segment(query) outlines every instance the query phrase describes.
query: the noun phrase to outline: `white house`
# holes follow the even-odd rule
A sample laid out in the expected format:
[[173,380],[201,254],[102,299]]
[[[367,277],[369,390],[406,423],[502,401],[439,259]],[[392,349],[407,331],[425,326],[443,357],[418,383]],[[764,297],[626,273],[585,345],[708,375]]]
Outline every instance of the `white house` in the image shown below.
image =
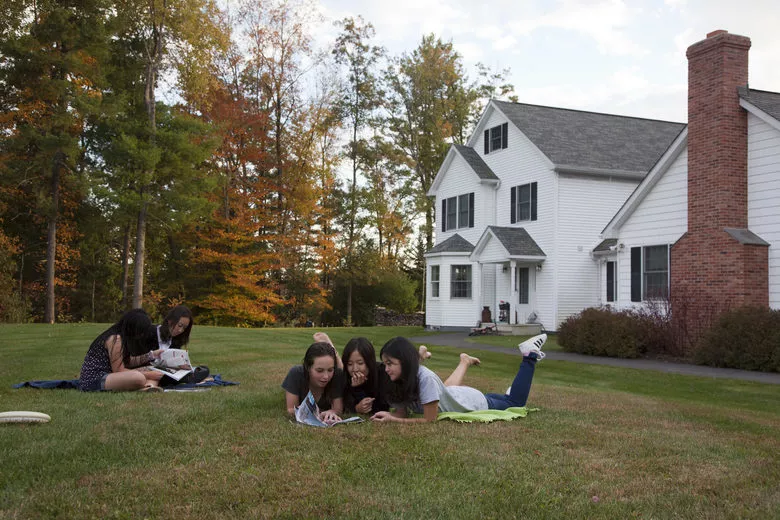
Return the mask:
[[[689,125],[683,124],[491,100],[467,145],[452,145],[428,193],[436,198],[436,244],[427,254],[426,327],[457,330],[475,326],[487,306],[494,320],[504,315],[509,324],[536,322],[554,331],[564,319],[588,307],[607,304],[625,308],[656,298],[685,293],[712,298],[703,288],[724,285],[716,292],[727,295],[731,304],[750,303],[780,307],[780,156],[780,94],[747,89],[747,38],[718,31],[689,49],[690,84]],[[745,174],[735,173],[743,162]]]

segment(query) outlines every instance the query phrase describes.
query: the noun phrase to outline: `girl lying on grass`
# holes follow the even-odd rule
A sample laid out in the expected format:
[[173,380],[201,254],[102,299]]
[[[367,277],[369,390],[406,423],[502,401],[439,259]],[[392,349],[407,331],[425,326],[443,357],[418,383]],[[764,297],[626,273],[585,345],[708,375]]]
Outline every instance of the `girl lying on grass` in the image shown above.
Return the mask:
[[294,415],[295,410],[311,391],[320,410],[320,419],[329,424],[340,420],[340,415],[343,410],[343,391],[345,384],[344,371],[337,366],[338,362],[336,352],[332,345],[324,342],[315,342],[306,351],[302,365],[291,367],[281,386],[286,391],[286,407],[289,414]]
[[[545,356],[540,349],[546,340],[546,335],[542,334],[529,339],[519,345],[523,358],[512,385],[506,395],[494,394],[485,394],[471,387],[461,386],[468,367],[480,364],[480,360],[462,353],[459,365],[444,383],[432,370],[419,365],[418,352],[407,338],[399,337],[389,340],[380,351],[380,356],[390,381],[388,397],[393,412],[381,411],[374,414],[370,419],[380,422],[395,422],[414,423],[435,421],[439,412],[465,412],[488,409],[503,410],[512,407],[525,406],[530,390],[536,362]],[[420,418],[408,418],[409,410],[415,413],[420,413],[424,416]]]
[[[389,380],[383,366],[377,362],[375,350],[371,342],[367,338],[357,337],[350,340],[345,347],[341,357],[341,366],[345,371],[346,381],[343,394],[345,411],[350,413],[371,414],[389,410],[387,399],[387,389]],[[328,335],[322,332],[318,332],[313,335],[315,341],[327,343],[337,352]],[[432,357],[425,346],[421,346],[417,352],[420,362]]]
[[154,332],[151,320],[143,309],[134,309],[125,313],[118,322],[105,331],[93,341],[84,359],[79,380],[79,388],[83,391],[115,390],[120,391],[145,390],[162,390],[157,386],[162,375],[143,366],[160,356],[161,349],[151,350],[148,339]]

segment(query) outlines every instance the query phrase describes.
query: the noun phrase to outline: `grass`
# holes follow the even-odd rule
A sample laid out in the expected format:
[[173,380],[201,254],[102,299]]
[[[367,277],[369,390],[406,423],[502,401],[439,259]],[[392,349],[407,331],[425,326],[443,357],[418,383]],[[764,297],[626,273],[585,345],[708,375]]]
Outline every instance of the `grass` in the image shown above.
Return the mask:
[[[529,405],[541,410],[510,423],[405,425],[364,423],[323,430],[292,425],[285,416],[280,384],[290,365],[300,362],[312,329],[232,329],[197,326],[194,330],[190,356],[240,386],[219,388],[203,393],[82,393],[72,390],[12,390],[13,383],[34,379],[76,378],[89,343],[105,325],[0,325],[0,410],[38,410],[53,416],[49,424],[0,426],[0,518],[506,518],[780,518],[780,385],[696,377],[547,360],[538,365]],[[480,350],[481,367],[471,369],[467,382],[485,391],[503,391],[515,373],[518,357]],[[378,346],[394,335],[420,335],[419,330],[399,328],[328,329],[339,346],[354,335],[366,335]],[[444,377],[454,367],[459,350],[434,346],[430,367]]]

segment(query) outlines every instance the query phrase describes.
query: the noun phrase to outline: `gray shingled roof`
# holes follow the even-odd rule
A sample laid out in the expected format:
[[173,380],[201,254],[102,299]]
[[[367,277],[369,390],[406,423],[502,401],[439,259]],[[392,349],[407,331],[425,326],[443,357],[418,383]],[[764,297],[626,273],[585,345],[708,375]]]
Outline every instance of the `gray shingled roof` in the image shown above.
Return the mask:
[[477,152],[473,148],[463,145],[453,144],[455,148],[467,162],[480,179],[498,180],[498,178],[495,174],[483,160]]
[[610,252],[617,244],[617,239],[605,239],[594,248],[593,251],[595,253],[603,253]]
[[779,121],[780,121],[780,93],[771,92],[752,89],[745,87],[738,87],[738,92],[740,97],[768,114]]
[[546,256],[542,249],[538,245],[531,237],[524,228],[510,227],[488,226],[488,229],[491,231],[507,250],[510,256]]
[[474,246],[458,234],[456,234],[451,237],[436,245],[429,250],[428,250],[426,254],[432,253],[451,252],[459,252],[470,253],[474,250]]
[[672,143],[686,125],[678,123],[565,109],[493,100],[494,104],[557,166],[594,170],[646,174]]

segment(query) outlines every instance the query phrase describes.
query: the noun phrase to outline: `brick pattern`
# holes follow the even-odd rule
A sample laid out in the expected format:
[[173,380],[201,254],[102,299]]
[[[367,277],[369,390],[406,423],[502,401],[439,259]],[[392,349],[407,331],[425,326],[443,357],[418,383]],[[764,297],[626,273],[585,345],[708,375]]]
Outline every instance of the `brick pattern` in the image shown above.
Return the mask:
[[687,55],[689,61],[688,128],[688,232],[671,248],[671,300],[686,298],[687,318],[693,331],[705,326],[703,316],[711,317],[729,308],[745,305],[768,305],[768,251],[767,247],[741,244],[722,229],[726,227],[747,228],[747,113],[739,105],[737,87],[748,85],[748,53],[751,43],[749,38],[717,30],[706,39],[689,47]]

